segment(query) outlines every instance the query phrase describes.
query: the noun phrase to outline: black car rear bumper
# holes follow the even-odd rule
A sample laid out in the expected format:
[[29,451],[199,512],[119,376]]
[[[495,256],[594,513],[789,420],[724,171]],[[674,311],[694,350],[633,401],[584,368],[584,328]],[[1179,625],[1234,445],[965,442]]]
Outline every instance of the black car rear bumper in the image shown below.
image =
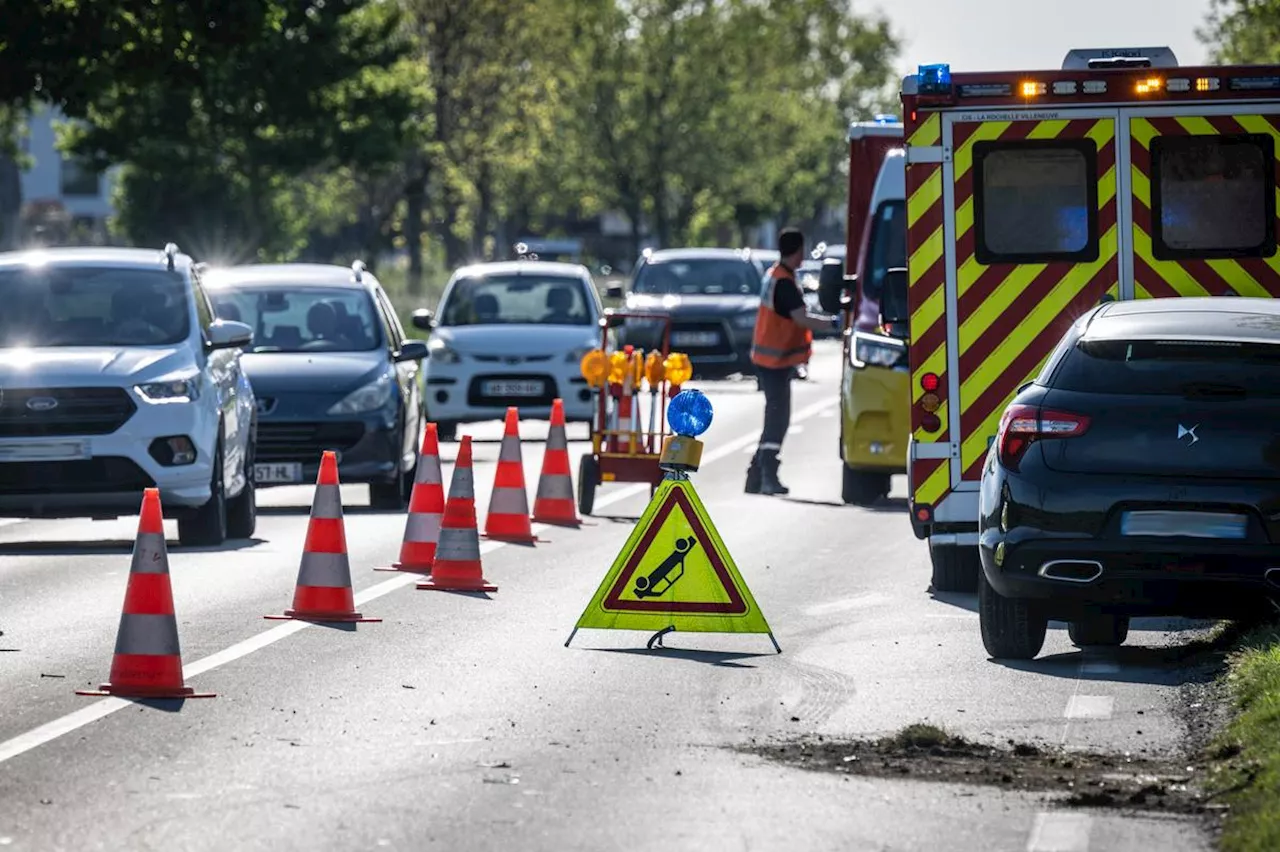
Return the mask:
[[1204,541],[1157,539],[1148,542],[1065,539],[1037,539],[1018,542],[1005,541],[1002,563],[996,564],[997,547],[1002,537],[996,530],[984,530],[980,545],[983,569],[988,581],[1002,596],[1043,601],[1051,617],[1066,618],[1083,608],[1111,610],[1132,615],[1180,616],[1198,618],[1229,618],[1273,609],[1272,600],[1280,602],[1280,548],[1270,544],[1236,543],[1208,543]]
[[[300,464],[302,468],[302,484],[310,484],[316,481],[323,452],[329,449],[338,454],[340,479],[344,483],[384,483],[392,481],[402,470],[404,438],[400,427],[388,428],[380,416],[364,420],[334,421],[284,421],[260,420],[256,464]],[[286,484],[260,481],[257,487],[269,487]]]

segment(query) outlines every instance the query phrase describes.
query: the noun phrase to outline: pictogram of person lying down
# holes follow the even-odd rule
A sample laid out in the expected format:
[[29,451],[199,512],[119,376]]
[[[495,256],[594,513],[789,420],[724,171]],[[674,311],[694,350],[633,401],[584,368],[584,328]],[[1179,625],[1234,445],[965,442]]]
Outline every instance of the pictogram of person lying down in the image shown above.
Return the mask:
[[684,559],[697,541],[691,536],[686,538],[678,538],[675,543],[675,549],[660,565],[647,575],[640,576],[635,579],[635,595],[639,598],[659,597],[666,593],[684,574]]

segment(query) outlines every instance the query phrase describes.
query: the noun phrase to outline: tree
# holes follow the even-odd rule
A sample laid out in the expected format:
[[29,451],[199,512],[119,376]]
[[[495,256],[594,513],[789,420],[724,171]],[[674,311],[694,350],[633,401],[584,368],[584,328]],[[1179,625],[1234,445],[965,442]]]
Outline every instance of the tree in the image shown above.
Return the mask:
[[1203,27],[1196,32],[1200,40],[1210,48],[1212,61],[1224,64],[1280,64],[1280,0],[1212,0],[1211,7]]

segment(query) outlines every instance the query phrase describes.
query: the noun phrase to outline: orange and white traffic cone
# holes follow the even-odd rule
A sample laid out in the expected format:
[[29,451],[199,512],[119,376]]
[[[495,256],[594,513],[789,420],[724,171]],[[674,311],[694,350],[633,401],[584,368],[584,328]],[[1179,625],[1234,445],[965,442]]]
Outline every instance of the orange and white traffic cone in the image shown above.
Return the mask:
[[431,576],[416,585],[416,589],[451,591],[497,591],[497,587],[486,580],[483,575],[475,508],[471,440],[471,436],[462,436],[453,472]]
[[532,532],[524,474],[518,425],[518,408],[509,406],[506,413],[504,435],[501,446],[494,484],[485,525],[485,538],[507,542],[532,544],[538,540]]
[[445,506],[436,423],[428,423],[417,465],[399,561],[388,567],[376,567],[375,571],[391,571],[429,573],[434,560],[440,533],[442,516]]
[[279,615],[268,615],[263,617],[272,620],[300,620],[320,622],[378,622],[381,618],[367,618],[355,610],[344,524],[336,455],[332,450],[323,452],[292,608]]
[[96,690],[77,690],[75,694],[87,696],[110,696],[145,699],[214,697],[214,693],[198,693],[184,684],[178,632],[173,603],[159,489],[149,488],[144,491],[138,529],[109,679]]
[[550,426],[532,516],[534,522],[565,526],[579,526],[581,521],[577,514],[565,426],[565,420],[562,399],[554,399],[552,408]]

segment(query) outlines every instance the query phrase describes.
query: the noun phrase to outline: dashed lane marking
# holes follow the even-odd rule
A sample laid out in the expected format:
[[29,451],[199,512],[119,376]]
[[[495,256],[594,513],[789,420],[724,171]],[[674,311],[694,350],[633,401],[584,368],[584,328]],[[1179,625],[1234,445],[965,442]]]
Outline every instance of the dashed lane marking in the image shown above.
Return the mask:
[[876,592],[868,592],[813,606],[805,610],[805,614],[809,616],[819,616],[862,608],[877,606],[890,603],[892,599],[887,595]]
[[[135,703],[121,698],[106,698],[0,743],[0,764],[103,718]],[[305,622],[289,622],[268,630],[207,657],[184,666],[184,677],[189,680],[211,670],[249,655],[315,625]],[[421,576],[406,574],[389,579],[354,595],[356,605],[367,603],[420,580]],[[702,467],[738,453],[745,447],[754,446],[759,437],[755,432],[727,442],[703,456]],[[596,508],[603,508],[646,492],[649,487],[646,483],[621,488],[596,500]],[[829,399],[803,408],[793,416],[793,423],[816,416],[838,405],[839,399]],[[481,544],[481,554],[492,553],[507,546],[505,542],[490,541]],[[532,529],[535,534],[552,529],[549,525],[535,524]]]
[[1077,694],[1072,696],[1064,713],[1065,717],[1070,720],[1101,719],[1107,719],[1112,716],[1114,708],[1114,700],[1113,696],[1081,695]]
[[1087,852],[1093,819],[1086,814],[1064,813],[1039,813],[1036,817],[1027,847],[1027,852]]

